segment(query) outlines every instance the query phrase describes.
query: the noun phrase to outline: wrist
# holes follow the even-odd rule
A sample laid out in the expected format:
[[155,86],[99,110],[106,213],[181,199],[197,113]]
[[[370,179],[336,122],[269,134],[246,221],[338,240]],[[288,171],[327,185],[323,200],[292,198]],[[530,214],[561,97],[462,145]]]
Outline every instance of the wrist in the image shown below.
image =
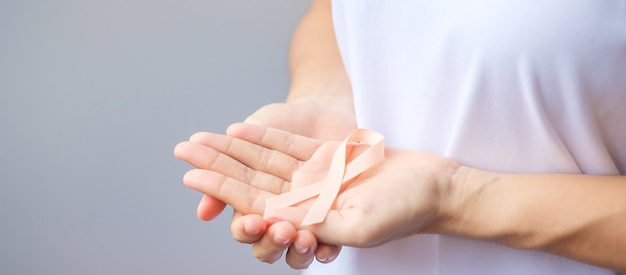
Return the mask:
[[342,92],[338,91],[316,91],[318,92],[298,90],[292,89],[289,94],[286,100],[286,103],[293,104],[312,104],[321,105],[335,109],[341,110],[349,113],[354,115],[354,106],[353,99],[351,93]]
[[502,235],[505,230],[498,225],[495,221],[503,221],[502,215],[507,215],[496,205],[489,205],[489,200],[490,194],[499,177],[499,174],[481,170],[465,166],[459,166],[452,175],[449,182],[442,192],[437,222],[434,225],[430,230],[430,233],[434,233],[452,235],[487,240],[497,238]]
[[353,111],[353,98],[351,84],[344,71],[322,70],[314,71],[310,71],[293,72],[289,89],[289,94],[286,101],[287,103],[309,101],[331,105],[338,105],[344,107],[348,107]]

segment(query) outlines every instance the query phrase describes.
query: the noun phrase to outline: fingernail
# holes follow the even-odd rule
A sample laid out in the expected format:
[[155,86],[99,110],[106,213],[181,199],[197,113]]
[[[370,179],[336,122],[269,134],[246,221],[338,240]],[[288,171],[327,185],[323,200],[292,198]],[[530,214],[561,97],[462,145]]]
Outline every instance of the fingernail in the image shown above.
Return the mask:
[[301,247],[297,245],[295,245],[295,247],[298,253],[301,254],[306,254],[310,251],[310,247]]
[[322,263],[329,263],[333,261],[335,261],[333,260],[337,257],[335,256],[331,256],[333,257],[323,258],[318,258],[318,261]]
[[260,232],[261,231],[257,228],[250,228],[252,227],[246,224],[247,225],[244,225],[244,231],[249,235],[253,235],[255,236],[259,234]]
[[290,239],[282,238],[281,236],[277,235],[274,236],[274,241],[279,244],[286,245],[288,245],[289,244],[291,240]]

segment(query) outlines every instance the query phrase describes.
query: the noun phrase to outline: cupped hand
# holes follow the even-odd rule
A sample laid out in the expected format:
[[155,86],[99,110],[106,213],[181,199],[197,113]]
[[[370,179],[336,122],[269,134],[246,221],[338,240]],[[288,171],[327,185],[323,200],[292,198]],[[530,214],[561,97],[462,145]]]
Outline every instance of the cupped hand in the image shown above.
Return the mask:
[[[290,226],[294,233],[308,229],[320,243],[361,247],[374,246],[419,232],[440,218],[439,210],[448,185],[459,164],[453,160],[427,153],[404,149],[386,148],[384,161],[366,171],[343,188],[323,223],[304,227],[298,226],[306,213],[311,202],[305,202],[289,208],[279,209],[265,215],[266,220],[269,224]],[[297,135],[275,129],[237,123],[229,128],[230,137],[206,133],[204,140],[213,140],[205,148],[213,148],[218,154],[213,163],[214,167],[230,166],[228,169],[215,168],[191,170],[185,176],[184,182],[190,187],[232,205],[239,212],[257,214],[260,219],[267,198],[297,188],[296,184],[309,184],[324,177],[338,141],[326,142]],[[286,241],[284,246],[292,246],[294,242]],[[279,239],[285,236],[273,236]]]
[[[309,101],[298,103],[275,103],[264,106],[248,117],[245,121],[245,123],[275,128],[290,132],[302,136],[323,140],[337,140],[342,139],[351,131],[356,128],[356,120],[353,112],[351,108],[331,105]],[[212,220],[222,212],[225,206],[223,202],[211,197],[204,195],[198,207],[197,212],[199,219],[206,221]],[[188,141],[202,144],[202,135],[194,135]],[[175,151],[177,157],[185,160],[187,156]],[[206,168],[207,162],[199,163],[197,168]]]
[[[284,249],[289,248],[286,259],[287,263],[294,268],[305,268],[310,264],[314,256],[321,262],[331,262],[337,255],[342,247],[333,245],[319,244],[312,234],[304,230],[296,231],[294,227],[287,223],[279,223],[268,226],[259,215],[251,214],[245,215],[235,209],[231,228],[234,238],[240,242],[253,244],[253,252],[256,257],[265,262],[273,262],[282,255]],[[356,128],[356,121],[351,107],[326,104],[309,101],[303,101],[298,103],[281,103],[271,104],[263,107],[246,119],[246,123],[273,127],[301,135],[322,140],[335,140],[342,139],[352,130]],[[189,146],[177,146],[175,153],[177,157],[183,159],[200,169],[211,169],[228,174],[237,172],[228,169],[229,165],[219,166],[220,162],[214,163],[212,159],[218,156],[217,151],[205,151],[193,149]],[[207,221],[217,217],[224,209],[225,203],[211,196],[205,194],[198,205],[197,214],[200,219]],[[204,134],[200,133],[191,137],[188,142],[211,147],[213,141]],[[281,237],[274,236],[292,236],[295,230],[296,234],[287,244],[275,241]]]

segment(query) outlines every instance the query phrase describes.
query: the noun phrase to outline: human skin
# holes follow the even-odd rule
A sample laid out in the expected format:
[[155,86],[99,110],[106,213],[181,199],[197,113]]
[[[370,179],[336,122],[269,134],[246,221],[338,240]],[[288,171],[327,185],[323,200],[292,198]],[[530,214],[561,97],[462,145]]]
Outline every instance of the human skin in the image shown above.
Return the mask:
[[[247,118],[244,122],[277,128],[301,135],[324,140],[341,139],[356,127],[350,82],[344,68],[335,39],[329,0],[315,0],[294,32],[289,56],[291,81],[288,98],[285,103],[277,103],[264,106]],[[331,262],[340,251],[340,246],[320,244],[309,231],[303,230],[299,231],[289,223],[280,223],[269,225],[258,215],[243,215],[235,210],[231,226],[233,237],[239,242],[252,244],[253,254],[260,260],[266,262],[276,262],[287,249],[286,261],[294,269],[306,268],[315,257],[321,262]],[[225,207],[225,203],[205,194],[198,206],[197,215],[202,220],[208,221],[219,215]],[[189,141],[195,141],[193,136]]]
[[[297,230],[310,232],[320,243],[361,247],[370,247],[415,234],[430,233],[445,234],[499,243],[514,248],[542,251],[617,270],[626,270],[626,237],[624,233],[626,226],[626,177],[573,174],[510,174],[489,172],[465,166],[451,159],[424,152],[398,148],[385,148],[385,161],[368,170],[353,181],[340,193],[323,223],[304,227],[299,226],[310,204],[306,203],[266,213],[264,218],[271,226],[287,222]],[[191,169],[183,179],[187,186],[230,204],[241,213],[262,215],[266,198],[298,188],[290,183],[308,184],[321,179],[327,170],[338,141],[325,141],[303,137],[275,129],[252,125],[236,124],[229,128],[229,136],[207,133],[196,133],[194,142],[183,142],[176,148],[178,156],[196,166],[211,159],[212,169]]]
[[[544,251],[586,262],[616,269],[626,269],[620,261],[626,254],[626,234],[622,233],[626,227],[625,207],[621,200],[626,193],[624,176],[608,176],[543,174],[527,175],[499,174],[460,166],[443,197],[438,199],[442,210],[428,225],[408,234],[429,232],[454,235],[501,243],[512,247]],[[245,120],[249,123],[273,127],[321,141],[342,139],[356,126],[352,104],[351,88],[338,52],[332,26],[329,1],[319,0],[314,2],[309,12],[302,20],[294,36],[290,56],[291,88],[286,103],[266,105]],[[234,238],[240,242],[252,244],[253,254],[262,261],[274,262],[287,250],[286,261],[292,268],[305,268],[316,257],[323,262],[331,261],[339,252],[340,245],[369,246],[385,241],[389,237],[371,241],[354,241],[328,239],[308,228],[299,228],[297,221],[290,213],[276,213],[266,221],[257,212],[235,211],[231,228]],[[204,156],[204,162],[196,162],[196,167],[226,175],[233,172],[220,171],[220,161],[207,165],[211,156],[229,155],[228,151],[221,152],[210,145],[205,133],[194,135],[187,144],[176,148],[176,156],[193,164],[192,158],[202,158],[187,151],[186,146],[202,146],[213,150],[210,156]],[[224,201],[236,205],[233,199],[209,193],[204,197],[198,208],[198,216],[204,220],[209,220],[220,214],[224,208]],[[235,127],[228,130],[230,136],[245,139],[245,131]],[[186,185],[200,184],[186,178]],[[202,184],[220,184],[215,182]],[[265,145],[257,141],[259,146]]]

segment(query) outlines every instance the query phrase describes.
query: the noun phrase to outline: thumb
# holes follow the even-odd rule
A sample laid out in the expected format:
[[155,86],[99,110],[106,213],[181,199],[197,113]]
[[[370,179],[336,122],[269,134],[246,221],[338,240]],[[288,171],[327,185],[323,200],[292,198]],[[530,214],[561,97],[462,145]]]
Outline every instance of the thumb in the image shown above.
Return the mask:
[[260,125],[264,126],[264,125],[268,123],[266,123],[257,116],[259,115],[253,114],[249,116],[244,120],[244,123],[256,125]]

